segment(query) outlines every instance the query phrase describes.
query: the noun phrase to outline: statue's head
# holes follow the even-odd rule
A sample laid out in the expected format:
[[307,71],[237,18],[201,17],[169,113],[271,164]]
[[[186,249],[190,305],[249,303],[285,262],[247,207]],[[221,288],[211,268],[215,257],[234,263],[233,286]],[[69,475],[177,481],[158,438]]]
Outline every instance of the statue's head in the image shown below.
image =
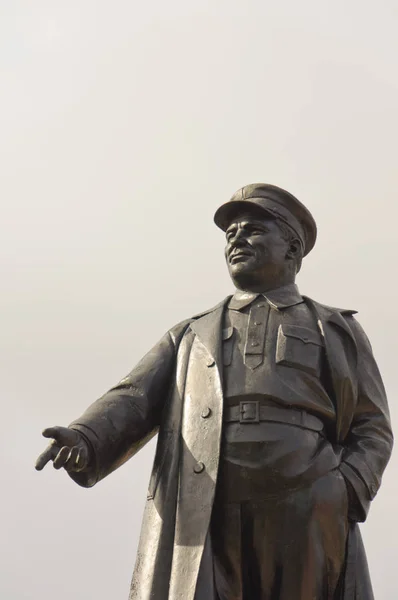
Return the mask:
[[296,274],[300,270],[302,259],[313,248],[316,238],[316,225],[312,216],[305,206],[287,191],[269,184],[251,184],[237,191],[229,202],[222,205],[216,212],[214,218],[215,222],[226,234],[225,254],[229,272],[234,283],[240,289],[254,291],[266,291],[294,282]]

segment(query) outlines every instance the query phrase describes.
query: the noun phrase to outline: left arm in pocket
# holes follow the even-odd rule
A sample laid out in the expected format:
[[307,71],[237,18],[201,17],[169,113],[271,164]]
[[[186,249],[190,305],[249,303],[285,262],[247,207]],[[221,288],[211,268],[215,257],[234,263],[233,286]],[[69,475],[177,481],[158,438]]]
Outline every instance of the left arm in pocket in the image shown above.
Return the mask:
[[347,482],[350,505],[350,517],[357,521],[365,521],[371,502],[375,496],[380,486],[382,475],[390,457],[393,444],[393,436],[391,428],[389,412],[384,386],[367,337],[358,322],[352,317],[348,317],[347,321],[355,337],[358,350],[358,400],[350,431],[345,443],[345,450],[340,469]]

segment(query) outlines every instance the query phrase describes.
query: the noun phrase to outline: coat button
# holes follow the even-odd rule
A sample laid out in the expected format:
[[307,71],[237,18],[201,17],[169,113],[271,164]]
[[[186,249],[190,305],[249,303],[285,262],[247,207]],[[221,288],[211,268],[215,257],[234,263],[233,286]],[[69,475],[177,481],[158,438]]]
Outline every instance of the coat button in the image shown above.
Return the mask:
[[202,410],[201,417],[204,419],[208,418],[211,414],[212,411],[211,410],[209,407],[207,407]]
[[199,474],[204,471],[205,467],[204,463],[203,462],[199,462],[197,463],[196,463],[193,469],[196,474]]

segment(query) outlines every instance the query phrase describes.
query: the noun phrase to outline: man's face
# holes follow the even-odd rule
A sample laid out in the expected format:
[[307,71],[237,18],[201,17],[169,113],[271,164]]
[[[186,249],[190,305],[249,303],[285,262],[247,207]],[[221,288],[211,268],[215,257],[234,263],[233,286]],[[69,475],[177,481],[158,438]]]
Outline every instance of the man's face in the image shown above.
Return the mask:
[[284,278],[286,274],[287,258],[289,243],[283,237],[276,221],[271,218],[254,216],[249,213],[244,213],[232,220],[226,232],[227,244],[225,250],[225,255],[230,275],[236,285],[242,289],[258,288],[269,289],[276,286],[285,284]]

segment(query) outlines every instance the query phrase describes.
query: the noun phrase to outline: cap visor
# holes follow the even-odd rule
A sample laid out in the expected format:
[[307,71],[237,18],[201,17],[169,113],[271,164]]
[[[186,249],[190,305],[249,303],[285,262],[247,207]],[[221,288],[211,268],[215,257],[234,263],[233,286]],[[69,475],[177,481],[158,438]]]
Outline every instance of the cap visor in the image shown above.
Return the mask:
[[232,221],[240,215],[248,213],[259,218],[275,218],[274,214],[256,203],[248,199],[248,200],[229,201],[218,208],[214,216],[214,221],[217,226],[224,231],[226,231]]

